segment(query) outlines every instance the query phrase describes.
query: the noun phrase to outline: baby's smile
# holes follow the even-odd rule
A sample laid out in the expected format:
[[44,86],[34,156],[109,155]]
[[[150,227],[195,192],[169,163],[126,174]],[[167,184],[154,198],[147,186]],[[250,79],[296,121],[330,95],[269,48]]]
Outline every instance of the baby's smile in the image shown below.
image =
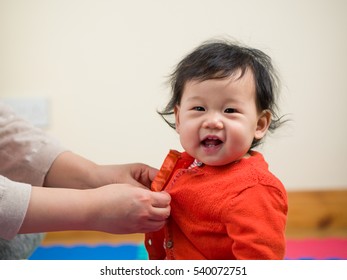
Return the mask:
[[224,142],[221,140],[216,136],[208,136],[204,138],[201,142],[202,145],[207,148],[211,148],[216,147],[222,144]]

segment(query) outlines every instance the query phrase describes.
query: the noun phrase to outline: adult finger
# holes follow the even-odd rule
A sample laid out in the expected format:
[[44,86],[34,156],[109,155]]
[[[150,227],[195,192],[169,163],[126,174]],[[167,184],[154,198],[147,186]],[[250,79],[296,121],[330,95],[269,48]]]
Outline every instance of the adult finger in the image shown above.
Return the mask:
[[151,193],[152,199],[152,206],[155,207],[159,208],[166,207],[170,204],[171,200],[171,197],[167,192],[163,191],[161,192],[153,192]]
[[171,208],[168,204],[168,206],[160,208],[154,207],[153,206],[150,212],[150,216],[149,214],[148,220],[153,221],[164,221],[170,216]]

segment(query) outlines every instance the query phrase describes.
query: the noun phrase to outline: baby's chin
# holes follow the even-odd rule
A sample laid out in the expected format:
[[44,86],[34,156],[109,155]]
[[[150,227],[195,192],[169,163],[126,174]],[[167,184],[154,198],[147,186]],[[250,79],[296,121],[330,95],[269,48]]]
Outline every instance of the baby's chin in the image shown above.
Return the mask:
[[249,154],[247,152],[246,154],[230,156],[228,157],[200,157],[196,157],[196,159],[206,165],[211,166],[223,166],[237,162],[244,158],[248,158],[249,156]]

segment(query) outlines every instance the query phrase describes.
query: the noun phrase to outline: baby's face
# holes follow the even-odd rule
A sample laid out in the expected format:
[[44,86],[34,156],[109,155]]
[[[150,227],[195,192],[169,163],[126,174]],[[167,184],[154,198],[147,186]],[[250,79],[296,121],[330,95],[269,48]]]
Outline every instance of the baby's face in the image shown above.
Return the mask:
[[255,84],[252,71],[247,70],[241,78],[240,75],[240,70],[233,75],[224,79],[212,79],[204,81],[188,81],[185,86],[180,105],[175,107],[176,129],[180,136],[181,145],[187,153],[206,164],[215,166],[227,164],[240,159],[246,155],[252,143],[254,138],[259,139],[263,137],[269,125],[263,123],[264,112],[258,112],[256,104],[256,93]]

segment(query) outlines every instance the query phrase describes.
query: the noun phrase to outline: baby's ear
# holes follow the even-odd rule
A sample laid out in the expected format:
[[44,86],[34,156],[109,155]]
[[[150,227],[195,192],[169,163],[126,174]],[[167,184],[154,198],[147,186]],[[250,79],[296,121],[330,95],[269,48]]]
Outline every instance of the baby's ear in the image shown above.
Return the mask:
[[258,140],[264,137],[270,125],[271,121],[272,114],[271,113],[269,110],[263,110],[260,114],[258,118],[257,127],[255,133],[254,138]]
[[174,108],[175,120],[175,122],[176,132],[179,133],[180,122],[179,115],[180,108],[177,104]]

